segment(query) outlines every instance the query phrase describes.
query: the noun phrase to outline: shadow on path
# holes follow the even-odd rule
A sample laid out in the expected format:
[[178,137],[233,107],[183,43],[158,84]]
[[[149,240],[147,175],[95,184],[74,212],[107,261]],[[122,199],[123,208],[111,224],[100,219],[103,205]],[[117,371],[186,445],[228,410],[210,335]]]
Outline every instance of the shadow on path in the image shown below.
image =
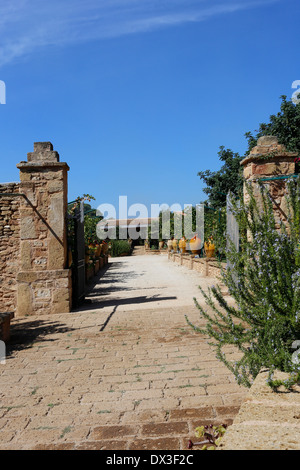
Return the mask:
[[38,342],[53,342],[57,340],[57,338],[48,338],[49,335],[74,331],[74,329],[66,326],[66,325],[57,321],[37,320],[33,320],[25,322],[23,321],[19,323],[12,322],[9,342],[7,343],[6,352],[7,357],[13,356],[14,352],[19,350],[28,349],[34,346],[38,347]]
[[[85,301],[77,308],[73,310],[74,312],[89,311],[93,309],[100,309],[109,307],[113,307],[114,311],[110,314],[110,318],[118,307],[124,305],[132,305],[134,306],[152,302],[172,300],[176,300],[177,296],[161,296],[158,294],[149,296],[145,295],[125,297],[121,297],[122,292],[138,291],[139,289],[130,284],[133,280],[142,276],[146,271],[141,271],[137,272],[132,270],[128,271],[125,270],[128,265],[127,261],[115,261],[110,263],[103,269],[99,273],[88,285]],[[142,290],[153,290],[153,287],[146,287]],[[160,289],[166,289],[166,287],[155,287],[155,290]],[[112,293],[113,295],[109,298]]]
[[116,298],[109,300],[100,300],[98,299],[94,300],[90,299],[86,299],[83,305],[75,311],[84,311],[94,309],[99,309],[107,307],[116,307],[124,305],[128,305],[132,304],[133,305],[159,301],[174,300],[178,298],[175,296],[165,297],[161,297],[157,295],[151,297],[143,296],[132,297],[126,298]]

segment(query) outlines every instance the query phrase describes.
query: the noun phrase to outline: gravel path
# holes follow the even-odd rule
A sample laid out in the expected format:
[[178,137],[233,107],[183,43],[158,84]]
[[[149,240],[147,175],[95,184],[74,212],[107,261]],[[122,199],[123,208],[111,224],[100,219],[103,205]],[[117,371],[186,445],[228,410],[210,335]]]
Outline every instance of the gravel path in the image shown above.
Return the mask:
[[200,277],[197,272],[184,269],[180,266],[170,262],[166,255],[143,255],[137,256],[114,258],[110,260],[110,266],[105,275],[98,284],[95,285],[93,291],[86,298],[103,308],[117,307],[126,310],[131,310],[137,306],[139,310],[143,309],[163,308],[185,306],[190,306],[194,305],[193,297],[196,297],[201,302],[202,296],[198,286],[200,285],[205,291],[210,286],[216,283],[216,279],[210,278]]

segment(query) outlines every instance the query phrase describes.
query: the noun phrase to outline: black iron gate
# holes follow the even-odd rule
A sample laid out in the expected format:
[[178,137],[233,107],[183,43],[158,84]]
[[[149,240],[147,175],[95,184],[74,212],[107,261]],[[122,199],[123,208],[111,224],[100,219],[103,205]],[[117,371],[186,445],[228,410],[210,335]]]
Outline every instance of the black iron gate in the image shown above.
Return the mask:
[[84,206],[82,201],[68,215],[69,249],[72,253],[72,304],[74,308],[78,307],[84,300],[85,296],[85,250],[84,227]]

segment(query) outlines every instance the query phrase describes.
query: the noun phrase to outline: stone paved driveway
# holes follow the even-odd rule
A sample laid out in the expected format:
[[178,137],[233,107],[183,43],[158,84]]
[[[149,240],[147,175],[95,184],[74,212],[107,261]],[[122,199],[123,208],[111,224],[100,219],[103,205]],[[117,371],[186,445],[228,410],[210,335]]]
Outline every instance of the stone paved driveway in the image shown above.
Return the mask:
[[0,449],[96,449],[119,450],[126,449],[185,450],[190,438],[194,439],[194,430],[199,424],[232,422],[247,391],[236,385],[230,373],[215,357],[205,338],[193,332],[185,321],[185,313],[194,322],[200,323],[198,312],[193,303],[193,295],[201,301],[198,285],[206,286],[216,283],[215,279],[202,278],[196,273],[168,261],[165,255],[157,256],[139,256],[115,259],[97,281],[82,309],[69,314],[38,318],[30,316],[14,320],[6,365],[0,365]]

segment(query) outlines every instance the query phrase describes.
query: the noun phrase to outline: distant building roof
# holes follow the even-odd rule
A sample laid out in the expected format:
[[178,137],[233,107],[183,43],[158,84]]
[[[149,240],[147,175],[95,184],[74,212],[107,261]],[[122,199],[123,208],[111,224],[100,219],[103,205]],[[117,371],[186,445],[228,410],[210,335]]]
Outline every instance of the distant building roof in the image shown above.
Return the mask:
[[122,219],[102,219],[101,223],[105,223],[108,227],[115,227],[117,226],[125,228],[144,227],[148,227],[154,221],[158,222],[160,218],[156,217],[158,218],[144,218]]

